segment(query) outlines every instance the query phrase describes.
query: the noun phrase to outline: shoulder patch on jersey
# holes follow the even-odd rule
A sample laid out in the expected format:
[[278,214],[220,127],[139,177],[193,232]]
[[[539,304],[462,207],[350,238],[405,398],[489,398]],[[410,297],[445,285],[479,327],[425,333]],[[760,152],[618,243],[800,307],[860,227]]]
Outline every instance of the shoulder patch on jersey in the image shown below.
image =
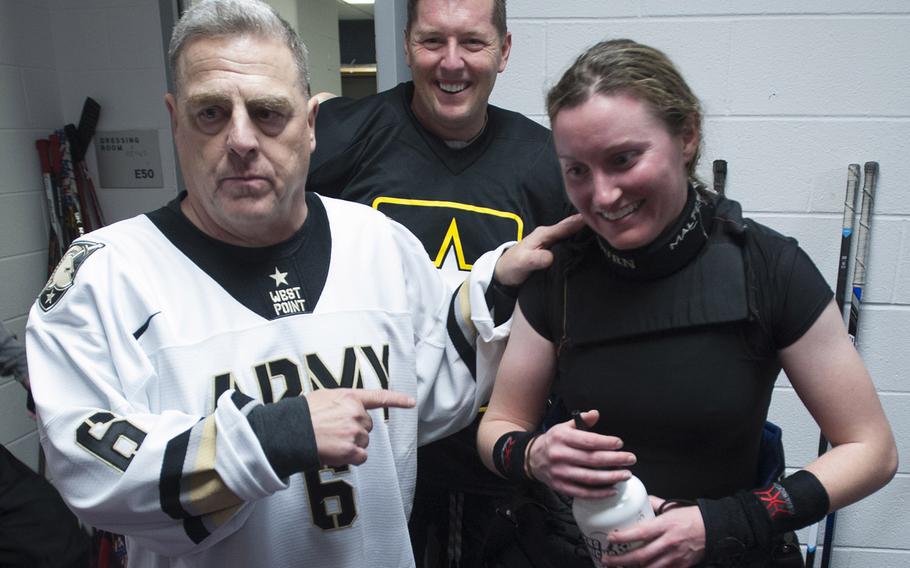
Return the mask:
[[100,243],[85,241],[73,242],[53,272],[38,298],[38,303],[42,310],[46,312],[53,308],[60,300],[69,288],[73,285],[77,271],[89,256],[106,245]]

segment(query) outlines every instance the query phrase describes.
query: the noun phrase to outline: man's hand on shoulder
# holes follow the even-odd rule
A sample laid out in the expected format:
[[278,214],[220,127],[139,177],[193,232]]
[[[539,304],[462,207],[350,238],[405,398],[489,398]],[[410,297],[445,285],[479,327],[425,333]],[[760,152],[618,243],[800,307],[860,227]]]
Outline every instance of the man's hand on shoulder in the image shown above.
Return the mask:
[[507,286],[521,286],[532,272],[549,267],[553,260],[553,254],[549,249],[553,244],[578,232],[585,225],[580,214],[574,214],[553,225],[538,227],[522,240],[507,250],[497,262],[494,273],[495,279],[501,284]]

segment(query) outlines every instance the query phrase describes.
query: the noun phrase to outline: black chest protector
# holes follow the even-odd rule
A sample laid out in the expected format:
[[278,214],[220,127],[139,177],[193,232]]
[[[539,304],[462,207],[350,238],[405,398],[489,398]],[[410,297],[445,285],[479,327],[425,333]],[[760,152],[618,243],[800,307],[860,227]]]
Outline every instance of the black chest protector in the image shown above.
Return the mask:
[[[692,193],[680,221],[658,240],[661,247],[677,243],[676,251],[619,251],[632,258],[635,269],[645,267],[650,275],[629,274],[630,262],[619,262],[603,244],[588,244],[581,254],[558,255],[549,297],[565,300],[551,304],[550,320],[559,351],[558,375],[553,387],[569,410],[599,409],[602,417],[594,430],[619,436],[639,460],[632,469],[651,493],[668,499],[722,496],[753,485],[761,432],[780,365],[758,315],[755,280],[751,275],[747,227],[737,203],[721,199],[716,205],[706,204],[693,225]],[[680,265],[671,272],[647,269],[647,261],[662,256],[659,266]]]
[[[742,243],[745,229],[738,206],[726,200],[720,206],[728,216],[731,212],[734,218],[717,221],[715,207],[694,199],[694,191],[679,221],[647,251],[629,254],[624,251],[616,251],[598,237],[597,242],[607,261],[595,253],[586,255],[582,269],[569,272],[567,283],[573,293],[566,296],[569,313],[597,307],[599,313],[610,313],[609,326],[591,317],[572,322],[571,339],[579,343],[739,321],[749,317],[749,303]],[[670,250],[672,244],[679,245]]]

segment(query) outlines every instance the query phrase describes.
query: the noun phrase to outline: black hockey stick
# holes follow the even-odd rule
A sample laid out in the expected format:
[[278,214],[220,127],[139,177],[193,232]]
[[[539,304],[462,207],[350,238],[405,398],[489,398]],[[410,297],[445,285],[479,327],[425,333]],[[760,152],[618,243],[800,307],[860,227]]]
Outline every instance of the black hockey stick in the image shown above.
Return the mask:
[[727,162],[721,159],[713,160],[713,189],[719,196],[723,196],[725,192],[726,179],[727,175]]
[[[848,325],[848,333],[855,346],[857,342],[858,323],[862,298],[866,280],[866,268],[870,246],[872,210],[874,203],[874,195],[878,177],[879,163],[872,161],[864,163],[864,179],[862,193],[862,200],[857,235],[858,241],[856,250]],[[825,532],[820,568],[829,568],[837,515],[833,512],[826,517]]]
[[62,257],[63,249],[63,234],[58,219],[56,198],[51,178],[51,172],[49,151],[50,145],[47,139],[39,139],[35,144],[38,152],[42,175],[42,179],[46,197],[49,226],[48,265],[48,278]]
[[82,110],[78,128],[72,124],[68,124],[63,128],[70,152],[72,163],[72,173],[77,189],[84,228],[89,231],[99,228],[105,224],[93,183],[85,161],[85,156],[95,131],[100,114],[100,106],[92,97],[87,97]]
[[[848,169],[848,174],[842,224],[841,243],[835,297],[839,309],[843,318],[846,299],[846,286],[855,216],[855,203],[859,186],[860,168],[859,164],[849,164]],[[821,521],[811,526],[807,543],[806,568],[813,568],[818,540],[818,534]],[[823,434],[819,434],[818,455],[822,455],[828,450],[828,441]]]

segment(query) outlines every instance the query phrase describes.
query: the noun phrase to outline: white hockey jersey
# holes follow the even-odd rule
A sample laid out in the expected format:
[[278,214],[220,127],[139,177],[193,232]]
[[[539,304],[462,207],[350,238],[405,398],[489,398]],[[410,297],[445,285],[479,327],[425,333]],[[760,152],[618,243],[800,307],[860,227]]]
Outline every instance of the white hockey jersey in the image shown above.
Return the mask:
[[[180,216],[178,204],[97,230],[74,243],[32,308],[27,331],[29,367],[50,474],[69,505],[89,524],[127,536],[130,566],[211,567],[255,566],[394,567],[414,565],[406,524],[413,496],[417,446],[467,426],[489,394],[491,375],[471,373],[497,357],[508,329],[495,327],[484,297],[499,250],[482,258],[464,287],[451,297],[418,240],[404,228],[367,207],[309,194],[307,222],[296,237],[276,247],[245,249],[209,240]],[[247,417],[260,405],[335,386],[393,389],[416,397],[417,409],[373,410],[368,460],[361,466],[314,469],[280,478]],[[299,435],[289,423],[287,431],[273,431],[275,438]]]

